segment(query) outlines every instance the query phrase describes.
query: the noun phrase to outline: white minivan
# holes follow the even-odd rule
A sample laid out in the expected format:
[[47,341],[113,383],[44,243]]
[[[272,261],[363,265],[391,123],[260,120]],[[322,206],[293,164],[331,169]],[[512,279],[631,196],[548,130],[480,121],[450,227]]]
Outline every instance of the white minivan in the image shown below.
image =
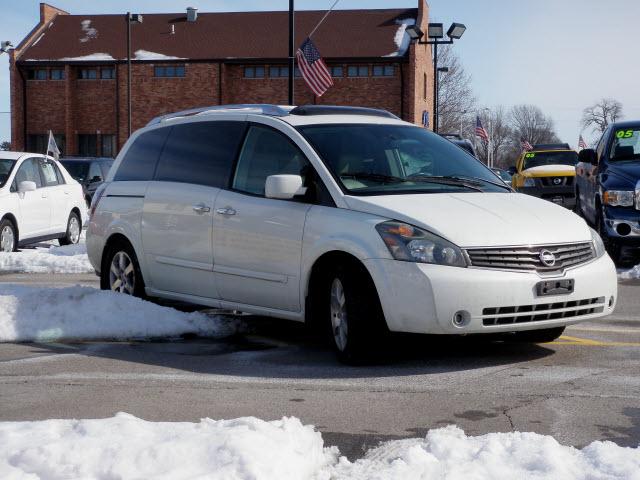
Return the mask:
[[380,110],[350,107],[246,105],[204,108],[160,117],[133,135],[119,155],[106,181],[94,196],[87,236],[88,256],[100,277],[102,288],[140,296],[144,295],[324,325],[342,361],[354,361],[381,347],[381,340],[388,331],[439,334],[510,333],[516,339],[541,343],[557,338],[567,325],[611,314],[617,297],[616,270],[599,237],[582,219],[562,207],[513,191],[482,163],[445,139]]
[[57,239],[61,245],[76,244],[80,239],[82,228],[87,218],[87,211],[81,185],[73,179],[60,163],[53,158],[40,154],[21,152],[0,152],[0,254],[15,251],[21,246],[47,240]]

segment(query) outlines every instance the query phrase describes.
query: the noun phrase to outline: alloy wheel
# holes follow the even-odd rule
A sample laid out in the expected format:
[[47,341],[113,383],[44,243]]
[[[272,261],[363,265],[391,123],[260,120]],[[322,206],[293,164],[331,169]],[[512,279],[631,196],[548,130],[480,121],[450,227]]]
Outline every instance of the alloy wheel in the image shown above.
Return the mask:
[[72,244],[76,244],[79,242],[80,234],[80,225],[78,220],[76,216],[73,214],[69,220],[68,230],[69,234],[69,239]]
[[109,276],[110,280],[109,286],[112,291],[133,295],[135,290],[135,270],[133,262],[127,253],[122,251],[119,251],[114,255],[111,263]]
[[5,225],[0,233],[0,250],[3,252],[8,253],[13,251],[15,247],[15,238],[13,230],[9,225]]
[[347,345],[348,335],[348,323],[346,301],[343,285],[340,279],[336,278],[332,282],[330,294],[330,310],[332,331],[335,343],[339,351],[344,351]]

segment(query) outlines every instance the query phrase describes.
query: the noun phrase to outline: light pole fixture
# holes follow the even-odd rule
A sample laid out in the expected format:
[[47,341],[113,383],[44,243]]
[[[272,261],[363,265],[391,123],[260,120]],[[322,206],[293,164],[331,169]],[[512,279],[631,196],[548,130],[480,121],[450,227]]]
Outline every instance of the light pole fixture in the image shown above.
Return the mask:
[[438,71],[438,45],[447,44],[451,44],[456,40],[460,39],[466,30],[466,25],[459,23],[452,23],[447,32],[448,39],[444,41],[444,28],[442,23],[428,23],[427,34],[428,40],[424,41],[422,39],[425,35],[418,25],[408,25],[405,30],[411,41],[423,45],[433,45],[434,51],[433,59],[434,67],[434,96],[433,105],[434,133],[438,133]]
[[131,137],[132,123],[132,112],[131,89],[131,24],[138,24],[143,22],[143,16],[140,14],[132,14],[128,11],[126,15],[127,29],[127,119],[128,123],[127,132],[127,138]]
[[10,49],[14,48],[14,47],[11,42],[12,41],[4,41],[0,42],[0,54],[3,53],[8,53]]

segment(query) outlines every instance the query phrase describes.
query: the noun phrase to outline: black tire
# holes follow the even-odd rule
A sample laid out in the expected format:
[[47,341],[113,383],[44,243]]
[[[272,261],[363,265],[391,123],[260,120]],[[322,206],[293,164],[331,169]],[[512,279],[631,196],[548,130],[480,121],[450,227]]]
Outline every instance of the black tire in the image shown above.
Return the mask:
[[[388,331],[379,298],[373,282],[364,267],[359,268],[349,265],[341,265],[332,269],[324,276],[321,286],[321,297],[322,313],[327,333],[339,360],[346,364],[362,364],[376,359],[384,349],[380,347],[387,335]],[[332,295],[336,281],[341,285],[344,295],[344,310],[347,318],[340,318],[341,323],[346,320],[347,329],[343,345],[338,340],[338,334],[335,326],[336,314],[332,308],[332,304],[335,300]]]
[[61,246],[70,245],[79,243],[82,231],[82,223],[80,218],[78,214],[74,212],[71,212],[68,219],[66,231],[64,236],[59,238],[58,241]]
[[[121,240],[113,243],[105,250],[101,267],[100,286],[102,290],[111,290],[141,298],[146,298],[144,280],[142,275],[137,257],[133,248],[128,242]],[[122,275],[118,275],[119,272],[112,270],[112,265],[116,257],[118,258],[117,262],[119,266],[123,266],[119,262],[122,255],[126,256],[129,260],[133,270],[125,274],[126,278],[126,283],[123,279]],[[118,286],[114,288],[114,281],[119,277],[121,282]],[[128,263],[121,268],[125,273],[128,269]],[[125,289],[125,284],[129,287]]]
[[560,337],[564,332],[566,327],[558,327],[546,329],[515,332],[513,340],[520,342],[533,343],[546,343],[554,341]]
[[[0,223],[0,253],[7,251],[6,252],[8,253],[17,251],[19,241],[16,227],[11,220],[4,218]],[[2,244],[4,237],[6,243],[12,238],[12,244]],[[7,236],[4,236],[3,233],[8,234]]]
[[606,250],[609,255],[615,264],[619,264],[622,256],[622,248],[620,244],[615,241],[615,240],[608,236],[604,222],[604,216],[601,207],[598,206],[597,214],[596,219],[596,224],[597,230],[604,244]]

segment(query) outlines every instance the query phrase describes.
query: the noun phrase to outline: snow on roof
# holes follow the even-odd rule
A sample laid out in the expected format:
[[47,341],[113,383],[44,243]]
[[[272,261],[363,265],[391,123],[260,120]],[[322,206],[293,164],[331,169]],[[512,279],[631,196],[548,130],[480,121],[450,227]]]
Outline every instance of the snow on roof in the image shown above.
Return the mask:
[[384,56],[389,57],[400,57],[404,55],[409,47],[410,43],[410,37],[406,32],[406,28],[411,25],[415,25],[416,20],[412,18],[407,18],[403,19],[395,20],[399,27],[394,37],[394,41],[398,49],[394,52]]
[[135,53],[135,59],[138,60],[182,60],[185,58],[173,56],[168,56],[163,54],[144,50],[137,50]]
[[112,56],[106,53],[96,53],[92,54],[78,57],[64,57],[58,60],[63,61],[111,61],[116,60]]
[[81,43],[85,43],[93,39],[97,38],[98,34],[98,30],[91,26],[91,20],[86,19],[86,20],[81,21],[81,28],[85,35],[79,39]]

